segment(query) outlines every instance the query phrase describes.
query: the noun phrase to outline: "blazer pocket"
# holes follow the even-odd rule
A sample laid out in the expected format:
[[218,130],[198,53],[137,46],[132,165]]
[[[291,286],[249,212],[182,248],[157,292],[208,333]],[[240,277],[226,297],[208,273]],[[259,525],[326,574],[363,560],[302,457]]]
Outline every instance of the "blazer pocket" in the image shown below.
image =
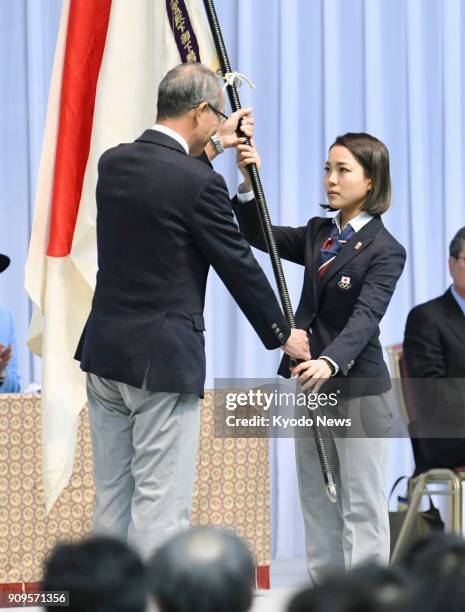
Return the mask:
[[383,360],[383,355],[381,349],[376,349],[378,348],[369,345],[358,355],[357,359],[377,364]]
[[205,331],[205,326],[204,317],[201,315],[196,314],[192,314],[191,317],[193,322],[194,328],[197,331]]
[[376,364],[379,364],[381,360],[375,358],[362,356],[358,356],[357,359],[358,360],[364,361]]

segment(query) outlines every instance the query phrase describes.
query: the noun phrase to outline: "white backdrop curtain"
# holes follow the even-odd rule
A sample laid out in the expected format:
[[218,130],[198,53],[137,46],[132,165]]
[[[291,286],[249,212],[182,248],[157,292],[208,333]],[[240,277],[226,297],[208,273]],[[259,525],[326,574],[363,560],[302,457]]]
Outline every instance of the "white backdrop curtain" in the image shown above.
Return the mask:
[[[368,131],[383,140],[390,150],[393,187],[392,209],[383,217],[388,228],[407,249],[407,266],[382,325],[382,344],[402,341],[405,320],[411,306],[442,293],[449,284],[446,262],[448,243],[457,229],[465,225],[464,172],[465,36],[465,3],[457,0],[215,0],[233,68],[252,78],[257,89],[241,88],[242,104],[253,105],[257,121],[256,139],[263,159],[262,178],[272,219],[276,223],[303,225],[313,215],[321,215],[323,165],[327,150],[337,135],[349,131]],[[23,272],[32,215],[33,198],[51,65],[62,0],[0,0],[0,32],[1,134],[0,148],[1,213],[0,251],[12,256],[13,266],[0,277],[0,299],[12,308],[17,328],[18,354],[23,384],[41,377],[25,346],[30,309],[23,289]],[[210,275],[206,311],[207,329],[207,386],[212,386],[214,378],[251,377],[273,377],[279,360],[278,352],[266,352],[215,275]],[[272,441],[273,524],[274,556],[281,557],[303,556],[303,529],[296,488],[292,439]],[[411,456],[408,440],[393,440],[388,485],[398,474],[411,471]],[[298,299],[304,270],[286,263],[285,272],[294,306]],[[228,151],[215,165],[226,177],[232,194],[236,187],[237,177],[232,154]],[[271,279],[272,273],[266,256],[256,255]]]
[[11,256],[11,264],[8,270],[0,276],[0,300],[11,308],[16,330],[18,362],[23,389],[33,380],[40,380],[40,360],[33,357],[26,346],[27,334],[31,311],[31,307],[24,290],[24,269],[27,253],[33,213],[33,205],[51,71],[61,8],[61,0],[0,0],[0,210],[1,214],[0,233],[0,252]]

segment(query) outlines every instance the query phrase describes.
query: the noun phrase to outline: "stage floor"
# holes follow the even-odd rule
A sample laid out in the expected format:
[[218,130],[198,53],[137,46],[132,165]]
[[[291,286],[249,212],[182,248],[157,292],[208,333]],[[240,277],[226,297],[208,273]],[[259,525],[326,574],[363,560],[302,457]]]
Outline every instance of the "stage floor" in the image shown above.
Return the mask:
[[309,579],[306,571],[304,559],[276,559],[271,562],[270,578],[271,590],[260,590],[255,593],[253,606],[250,612],[285,612],[288,603],[292,596],[301,588],[309,585]]

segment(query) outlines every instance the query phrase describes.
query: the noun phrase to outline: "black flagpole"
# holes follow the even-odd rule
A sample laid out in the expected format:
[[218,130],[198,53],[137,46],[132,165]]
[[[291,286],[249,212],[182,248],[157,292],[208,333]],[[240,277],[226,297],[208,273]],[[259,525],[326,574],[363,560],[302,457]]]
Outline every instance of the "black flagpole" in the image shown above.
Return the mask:
[[[258,170],[254,163],[247,166],[251,179],[258,210],[280,297],[284,313],[291,328],[296,328],[294,315],[282,267],[262,186]],[[223,75],[232,72],[213,0],[203,0],[209,24]],[[337,492],[320,429],[314,417],[312,428],[328,497],[334,503],[337,498]],[[241,106],[235,82],[227,87],[228,95],[233,112],[239,110]],[[250,144],[248,137],[245,141]]]

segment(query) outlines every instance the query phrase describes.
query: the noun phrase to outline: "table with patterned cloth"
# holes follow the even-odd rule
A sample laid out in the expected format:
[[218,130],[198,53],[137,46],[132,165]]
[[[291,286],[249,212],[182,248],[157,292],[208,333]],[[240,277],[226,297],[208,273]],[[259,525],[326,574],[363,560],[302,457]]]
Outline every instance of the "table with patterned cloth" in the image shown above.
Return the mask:
[[[29,395],[0,395],[0,586],[13,585],[27,590],[27,584],[41,580],[43,559],[59,540],[78,539],[91,531],[94,492],[90,435],[86,408],[81,413],[75,462],[72,479],[47,517],[45,514],[41,478],[41,432],[40,397]],[[206,392],[202,405],[202,420],[192,518],[192,524],[226,525],[247,540],[256,557],[258,587],[269,589],[270,531],[269,478],[268,439],[242,438],[214,438],[213,392]]]

